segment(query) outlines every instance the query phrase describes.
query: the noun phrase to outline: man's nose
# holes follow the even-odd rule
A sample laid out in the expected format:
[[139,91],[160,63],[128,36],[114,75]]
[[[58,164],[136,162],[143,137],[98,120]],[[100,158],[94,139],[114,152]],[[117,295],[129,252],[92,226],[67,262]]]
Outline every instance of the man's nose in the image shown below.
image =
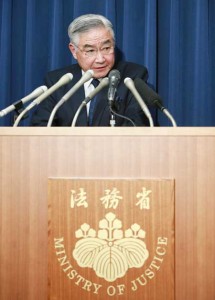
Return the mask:
[[103,62],[105,60],[104,56],[99,49],[96,54],[96,59],[94,59],[98,62]]

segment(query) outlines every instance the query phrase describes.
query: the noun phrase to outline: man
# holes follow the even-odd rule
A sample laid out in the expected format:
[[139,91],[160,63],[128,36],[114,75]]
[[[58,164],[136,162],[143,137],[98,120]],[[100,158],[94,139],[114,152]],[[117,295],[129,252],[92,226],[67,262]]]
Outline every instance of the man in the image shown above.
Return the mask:
[[[86,71],[90,69],[94,71],[94,78],[99,80],[108,76],[111,69],[116,69],[120,72],[121,78],[118,86],[116,99],[114,109],[118,114],[115,119],[115,126],[148,126],[148,121],[137,102],[124,84],[124,80],[127,76],[133,79],[137,77],[147,80],[148,73],[145,67],[133,63],[123,62],[117,62],[115,58],[115,40],[113,28],[111,22],[101,15],[88,14],[76,18],[70,25],[68,29],[69,38],[70,38],[69,48],[74,58],[77,60],[77,64],[72,65],[67,67],[49,72],[45,79],[45,84],[49,87],[56,83],[65,73],[73,73],[73,78],[72,82],[62,87],[45,100],[39,105],[32,118],[31,123],[32,126],[46,126],[48,122],[51,112],[57,103],[66,93],[81,77]],[[89,120],[89,107],[82,109],[75,126],[110,126],[110,110],[107,98],[108,86],[97,95],[91,123]],[[71,98],[60,107],[56,114],[52,124],[54,126],[71,126],[73,118],[81,103],[94,87],[91,83],[91,79],[83,85]]]

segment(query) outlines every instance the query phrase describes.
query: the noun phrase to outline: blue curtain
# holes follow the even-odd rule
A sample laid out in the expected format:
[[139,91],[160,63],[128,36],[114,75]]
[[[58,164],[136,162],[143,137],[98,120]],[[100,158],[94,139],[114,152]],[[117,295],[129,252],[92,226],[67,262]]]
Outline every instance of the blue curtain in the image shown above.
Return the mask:
[[[215,0],[90,0],[0,0],[0,110],[25,96],[38,86],[43,85],[43,79],[46,72],[56,68],[65,66],[74,62],[68,49],[68,42],[67,29],[70,22],[77,16],[87,13],[96,13],[103,14],[112,21],[115,29],[117,44],[122,54],[122,59],[139,63],[146,66],[149,71],[149,83],[162,97],[164,104],[174,117],[179,126],[215,126],[215,99],[212,93],[212,88],[215,84],[215,23],[213,19],[215,12]],[[12,126],[14,114],[10,114],[0,119],[0,126]],[[159,112],[159,121],[161,126],[170,126],[169,121]],[[23,125],[28,126],[28,120],[24,120]]]

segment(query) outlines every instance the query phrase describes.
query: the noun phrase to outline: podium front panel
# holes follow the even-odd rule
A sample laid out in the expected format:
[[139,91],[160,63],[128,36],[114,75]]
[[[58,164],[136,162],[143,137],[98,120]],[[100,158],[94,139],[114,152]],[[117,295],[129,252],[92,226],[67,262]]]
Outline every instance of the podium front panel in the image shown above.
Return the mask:
[[120,179],[124,178],[133,179],[175,179],[175,300],[211,300],[215,298],[215,237],[213,233],[215,226],[215,186],[214,182],[215,174],[215,128],[55,128],[19,128],[0,128],[0,135],[0,281],[0,299],[6,299],[46,300],[48,295],[48,221],[47,194],[48,178],[69,178],[104,179],[109,178]]

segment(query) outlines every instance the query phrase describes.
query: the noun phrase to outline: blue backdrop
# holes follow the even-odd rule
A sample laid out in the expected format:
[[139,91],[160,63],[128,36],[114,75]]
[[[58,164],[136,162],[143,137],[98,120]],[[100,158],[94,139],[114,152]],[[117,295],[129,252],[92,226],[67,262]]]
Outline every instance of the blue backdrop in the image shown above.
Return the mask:
[[[70,22],[77,16],[87,13],[101,13],[111,20],[115,28],[117,44],[123,55],[123,59],[145,65],[149,71],[149,82],[163,98],[164,104],[175,118],[179,126],[215,126],[215,98],[212,92],[212,86],[215,86],[215,0],[209,0],[77,0],[0,0],[0,110],[25,96],[38,86],[42,85],[45,73],[50,70],[67,65],[73,62],[68,46],[67,28]],[[0,126],[10,126],[13,121],[13,113],[0,119]],[[169,122],[159,113],[160,125],[169,126]],[[23,124],[28,125],[27,119]]]

